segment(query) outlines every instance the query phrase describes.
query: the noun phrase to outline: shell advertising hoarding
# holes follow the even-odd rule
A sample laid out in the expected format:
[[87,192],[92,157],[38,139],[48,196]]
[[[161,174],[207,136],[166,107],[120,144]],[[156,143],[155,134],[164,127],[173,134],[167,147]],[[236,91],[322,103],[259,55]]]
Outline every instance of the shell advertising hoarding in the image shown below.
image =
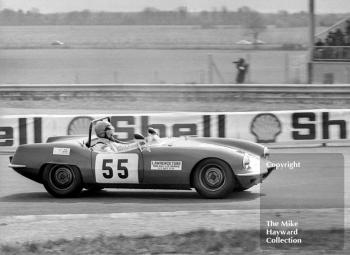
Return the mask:
[[0,151],[14,151],[19,144],[46,142],[47,138],[53,136],[78,135],[87,135],[91,120],[105,116],[111,116],[111,122],[115,129],[116,134],[120,140],[132,140],[135,133],[147,134],[147,127],[152,127],[158,131],[160,137],[192,136],[238,138],[260,143],[270,144],[314,142],[331,141],[347,141],[349,134],[350,110],[306,110],[304,111],[282,111],[260,112],[215,112],[211,113],[191,112],[158,113],[146,114],[120,114],[110,113],[87,116],[67,115],[14,115],[0,116]]

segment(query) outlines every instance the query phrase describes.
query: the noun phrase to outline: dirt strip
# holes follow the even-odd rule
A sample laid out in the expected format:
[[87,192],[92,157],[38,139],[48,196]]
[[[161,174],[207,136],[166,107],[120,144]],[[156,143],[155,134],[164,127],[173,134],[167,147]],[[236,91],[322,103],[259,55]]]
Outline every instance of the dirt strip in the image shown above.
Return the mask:
[[[300,228],[306,230],[332,229],[338,227],[340,221],[335,219],[333,215],[342,215],[342,209],[287,209],[279,210],[275,209],[273,210],[218,210],[196,211],[156,212],[126,213],[102,214],[37,215],[0,217],[0,244],[7,244],[20,243],[34,241],[39,242],[64,238],[70,240],[75,238],[84,237],[92,238],[102,234],[106,236],[115,236],[119,235],[132,236],[137,236],[148,235],[159,236],[169,234],[174,232],[179,233],[183,233],[199,229],[206,229],[219,231],[243,229],[259,229],[260,223],[260,216],[268,214],[273,219],[281,218],[288,219],[293,219],[297,218],[299,222],[303,223]],[[350,209],[345,209],[344,213],[345,217],[344,228],[349,230],[350,226]]]

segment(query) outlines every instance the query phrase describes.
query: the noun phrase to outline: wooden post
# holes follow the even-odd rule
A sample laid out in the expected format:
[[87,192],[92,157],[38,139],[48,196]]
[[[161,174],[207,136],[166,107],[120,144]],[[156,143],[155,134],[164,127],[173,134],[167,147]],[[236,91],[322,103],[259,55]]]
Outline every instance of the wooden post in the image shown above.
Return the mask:
[[80,84],[80,82],[79,73],[75,73],[75,78],[74,83],[76,84]]
[[213,72],[214,70],[219,79],[221,84],[225,84],[225,82],[223,76],[222,76],[220,71],[213,59],[212,60],[212,64]]
[[159,84],[159,75],[158,71],[154,71],[153,74],[153,83],[158,84]]
[[246,83],[250,84],[252,81],[251,82],[252,72],[252,66],[251,59],[251,55],[252,54],[248,53],[246,55],[246,63],[248,63],[249,64],[247,76]]
[[212,56],[211,54],[208,54],[208,82],[209,84],[213,84],[213,75]]
[[285,68],[284,66],[285,78],[285,83],[288,84],[289,82],[289,53],[285,53],[285,62],[284,64]]
[[204,84],[205,82],[205,71],[204,70],[200,70],[199,75],[199,82],[200,84]]
[[314,0],[309,0],[309,56],[307,69],[308,71],[308,83],[311,84],[312,84],[313,80],[313,52],[315,41],[314,36],[315,38],[315,7]]
[[113,74],[114,85],[115,84],[119,83],[118,82],[118,73],[116,70]]

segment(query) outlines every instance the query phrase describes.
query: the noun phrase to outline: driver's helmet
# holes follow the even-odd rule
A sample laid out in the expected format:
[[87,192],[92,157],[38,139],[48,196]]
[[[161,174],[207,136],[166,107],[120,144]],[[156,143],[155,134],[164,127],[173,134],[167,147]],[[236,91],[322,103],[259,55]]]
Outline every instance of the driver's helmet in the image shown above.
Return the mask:
[[111,124],[111,123],[103,121],[98,121],[95,125],[95,132],[97,136],[97,137],[102,138],[106,138],[106,132],[107,130],[111,130],[114,129],[112,125]]

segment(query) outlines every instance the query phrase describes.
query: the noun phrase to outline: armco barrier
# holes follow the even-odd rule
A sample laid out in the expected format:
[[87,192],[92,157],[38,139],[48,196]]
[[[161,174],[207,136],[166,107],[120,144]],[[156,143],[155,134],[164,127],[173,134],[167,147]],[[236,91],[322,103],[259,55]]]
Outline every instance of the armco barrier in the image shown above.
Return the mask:
[[[350,110],[309,110],[305,111],[246,112],[209,113],[193,112],[185,112],[142,114],[108,114],[119,138],[128,140],[133,138],[134,133],[146,133],[147,128],[151,126],[159,131],[161,137],[194,135],[206,137],[215,137],[238,138],[266,144],[272,147],[293,145],[306,146],[314,145],[337,144],[343,145],[347,143],[350,132]],[[82,134],[86,134],[91,119],[107,115],[103,115],[80,116],[72,115],[30,115],[20,116],[12,115],[0,117],[0,151],[12,151],[20,144],[45,142],[48,137],[52,136]]]
[[26,85],[0,85],[0,98],[6,99],[21,100],[30,99],[28,100],[53,99],[86,98],[93,97],[114,98],[125,101],[131,101],[140,99],[145,100],[154,100],[154,98],[164,101],[173,100],[177,101],[186,100],[206,100],[244,99],[265,100],[270,99],[281,100],[310,99],[320,99],[325,100],[346,99],[350,98],[350,85],[301,85],[297,84],[293,85],[278,84],[274,85],[254,85],[248,84],[240,85],[234,84],[230,85],[210,84],[200,84],[196,85],[180,84],[160,84],[156,85],[142,84],[74,84],[34,85],[28,84]]

